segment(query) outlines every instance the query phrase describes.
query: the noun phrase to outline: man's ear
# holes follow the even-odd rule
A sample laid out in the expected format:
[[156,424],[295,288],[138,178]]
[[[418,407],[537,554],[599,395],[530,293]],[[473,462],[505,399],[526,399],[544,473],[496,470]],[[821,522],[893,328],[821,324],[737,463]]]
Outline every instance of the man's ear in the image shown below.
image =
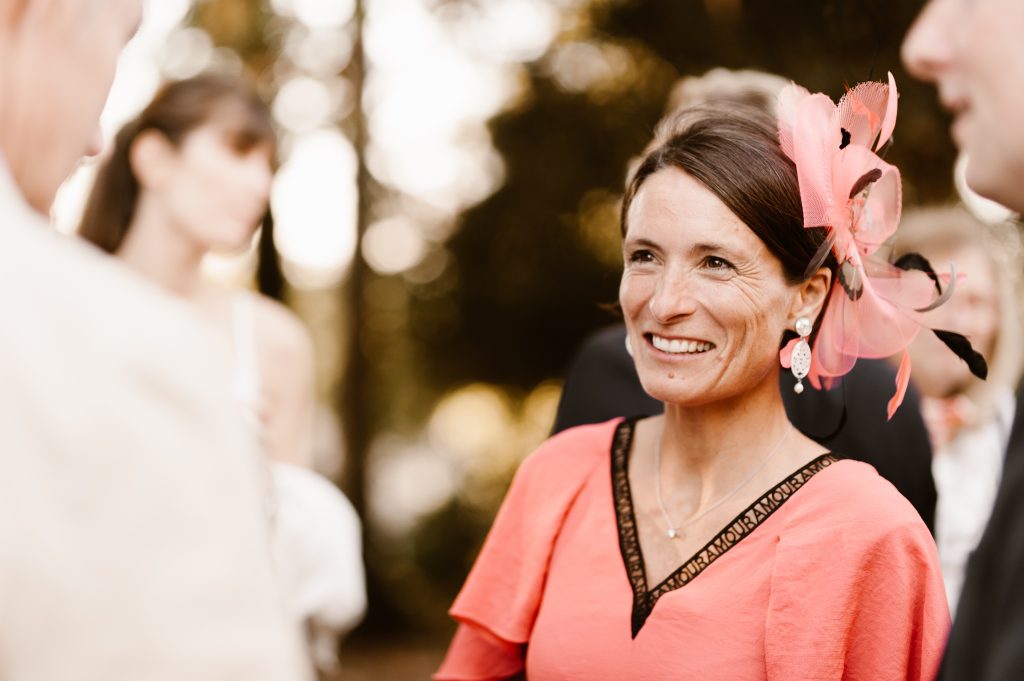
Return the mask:
[[813,321],[817,319],[825,305],[829,293],[831,289],[832,273],[830,269],[823,267],[797,286],[789,312],[790,328],[801,317],[805,317]]
[[140,133],[131,143],[129,150],[129,161],[134,175],[137,179],[141,187],[151,189],[159,187],[164,181],[178,151],[163,134],[155,130],[149,129]]

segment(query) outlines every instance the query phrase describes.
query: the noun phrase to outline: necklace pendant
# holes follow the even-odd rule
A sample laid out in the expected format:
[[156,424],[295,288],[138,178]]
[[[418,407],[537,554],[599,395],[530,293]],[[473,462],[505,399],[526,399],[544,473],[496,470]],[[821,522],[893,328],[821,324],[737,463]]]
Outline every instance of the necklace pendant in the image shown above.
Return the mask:
[[679,537],[679,535],[675,528],[669,528],[666,533],[667,538],[671,539],[675,539]]

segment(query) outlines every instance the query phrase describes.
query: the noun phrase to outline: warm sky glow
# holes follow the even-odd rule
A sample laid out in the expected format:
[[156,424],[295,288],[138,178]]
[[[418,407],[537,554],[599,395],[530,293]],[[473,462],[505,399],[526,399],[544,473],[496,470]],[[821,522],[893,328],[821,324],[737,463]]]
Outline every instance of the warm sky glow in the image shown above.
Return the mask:
[[371,69],[365,101],[369,117],[372,146],[369,158],[371,171],[379,179],[450,216],[488,196],[502,180],[501,161],[492,148],[485,121],[503,108],[518,91],[517,59],[538,58],[554,36],[558,14],[552,3],[529,0],[493,0],[465,10],[465,15],[443,18],[428,10],[423,0],[391,0],[370,3],[367,16],[366,43]]

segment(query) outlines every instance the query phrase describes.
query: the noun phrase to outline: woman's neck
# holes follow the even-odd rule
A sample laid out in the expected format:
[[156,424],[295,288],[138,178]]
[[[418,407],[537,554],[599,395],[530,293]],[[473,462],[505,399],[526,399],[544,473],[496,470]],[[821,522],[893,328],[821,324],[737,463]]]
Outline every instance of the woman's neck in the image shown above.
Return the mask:
[[172,292],[185,298],[198,299],[204,290],[201,268],[204,251],[186,237],[179,228],[172,224],[170,217],[144,195],[139,201],[131,224],[117,254],[128,266]]
[[739,396],[707,405],[696,407],[666,404],[663,429],[658,435],[663,469],[661,473],[667,488],[683,480],[694,482],[704,491],[699,495],[713,497],[717,491],[728,487],[772,455],[777,444],[784,438],[797,442],[790,433],[790,424],[779,392],[777,371],[772,371],[761,384]]

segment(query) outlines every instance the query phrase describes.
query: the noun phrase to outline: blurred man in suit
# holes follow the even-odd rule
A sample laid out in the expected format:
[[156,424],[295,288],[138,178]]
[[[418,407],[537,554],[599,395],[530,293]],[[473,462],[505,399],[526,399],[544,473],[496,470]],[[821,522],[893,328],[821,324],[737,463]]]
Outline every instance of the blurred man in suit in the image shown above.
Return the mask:
[[4,328],[0,341],[0,677],[8,681],[102,680],[167,681],[289,680],[307,678],[297,626],[284,616],[271,569],[258,467],[228,390],[226,348],[219,347],[193,312],[78,240],[64,238],[50,230],[45,217],[60,183],[84,153],[99,146],[95,131],[120,51],[140,22],[142,0],[0,0],[0,309]]
[[[903,58],[912,73],[937,85],[941,101],[953,113],[952,137],[968,158],[967,183],[977,192],[1019,213],[1024,212],[1024,128],[1018,121],[1024,106],[1024,45],[1019,32],[1024,23],[1024,2],[1017,0],[934,0],[927,4],[903,44]],[[1024,678],[1024,398],[1018,391],[1017,410],[1008,445],[999,492],[983,538],[968,563],[964,586],[940,677],[945,681],[1009,681]]]

